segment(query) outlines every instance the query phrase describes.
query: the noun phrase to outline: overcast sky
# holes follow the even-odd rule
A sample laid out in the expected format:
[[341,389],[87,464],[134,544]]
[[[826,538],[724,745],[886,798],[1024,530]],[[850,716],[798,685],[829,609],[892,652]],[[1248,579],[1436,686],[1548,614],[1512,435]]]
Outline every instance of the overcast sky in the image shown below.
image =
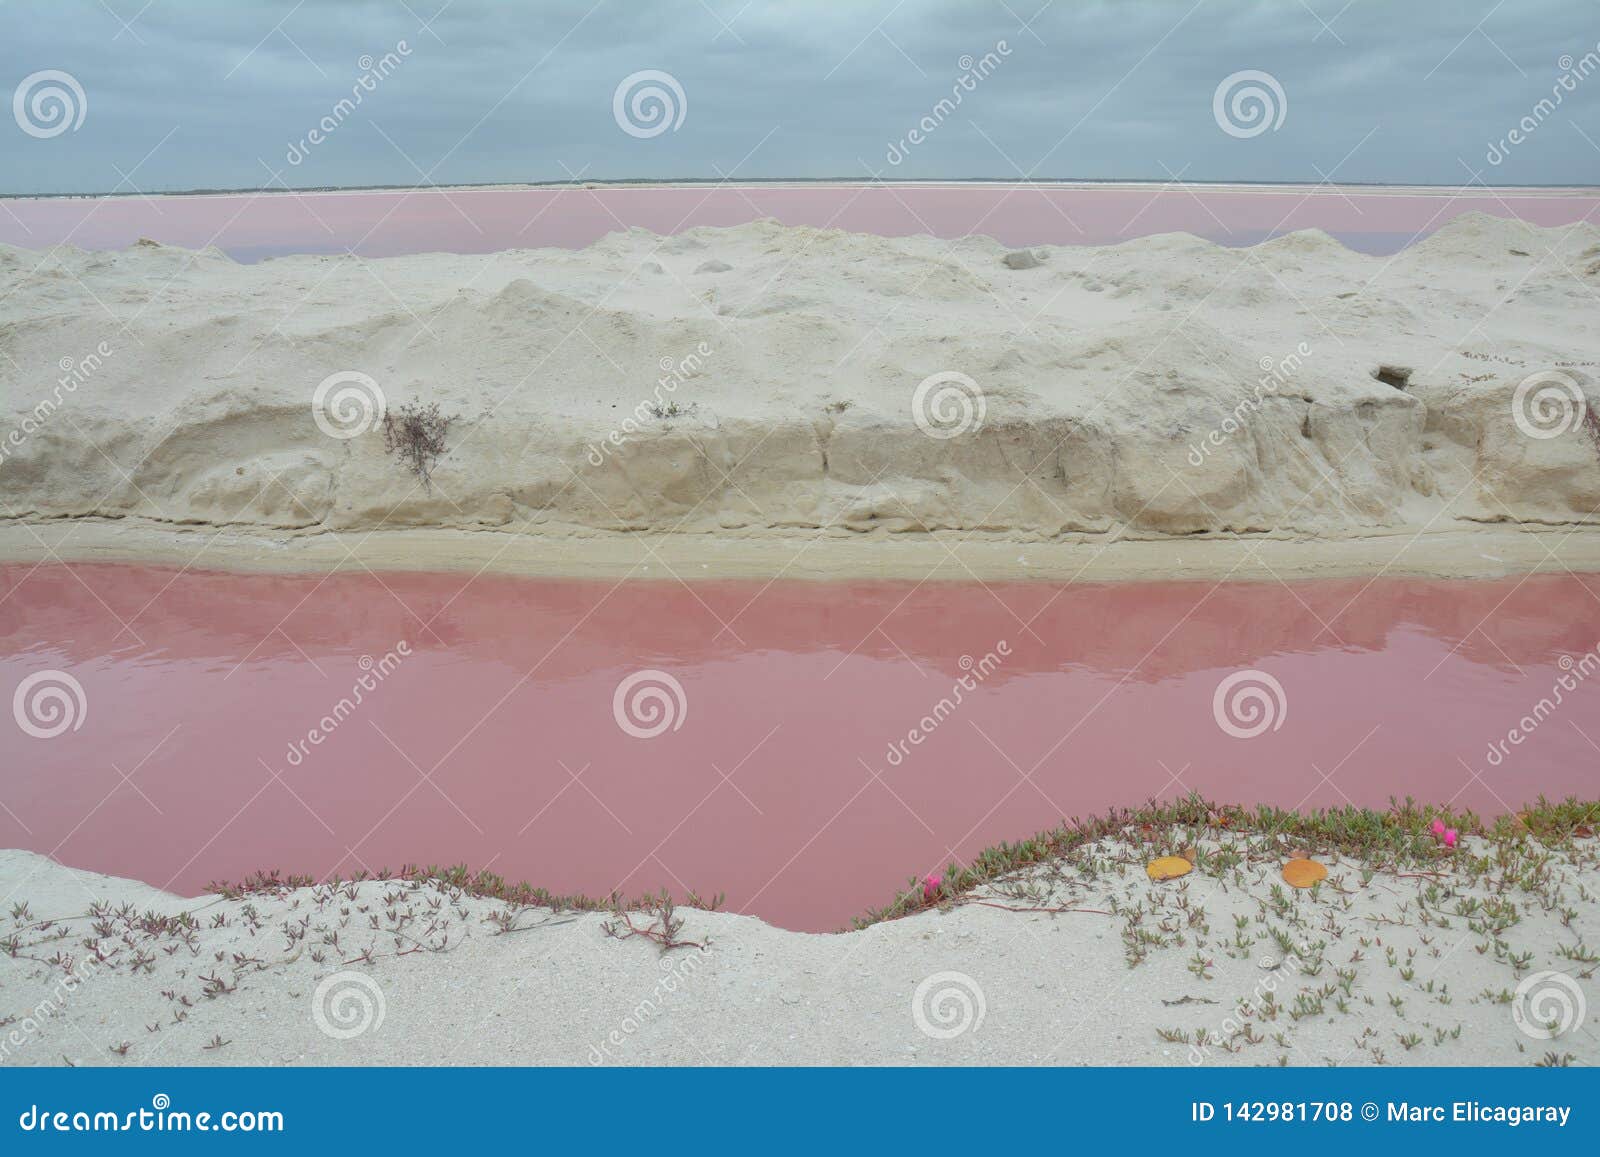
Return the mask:
[[[0,192],[41,192],[489,182],[666,177],[995,177],[1355,181],[1459,185],[1474,178],[1497,184],[1600,184],[1600,70],[1561,89],[1600,43],[1600,0],[1151,0],[1115,3],[1074,0],[553,0],[523,5],[475,0],[231,0],[227,4],[174,0],[0,0],[0,96],[49,69],[71,78],[37,77],[0,121]],[[622,79],[648,69],[668,74],[682,91],[681,122],[618,121],[613,100]],[[1256,80],[1274,107],[1264,130],[1248,99],[1226,128],[1213,110],[1219,83],[1245,69],[1268,74],[1283,96]],[[362,89],[363,65],[388,53],[396,64]],[[995,66],[960,90],[963,66],[988,54]],[[64,130],[61,104],[32,99],[53,86],[75,107]],[[1528,116],[1536,126],[1515,144],[1505,139]],[[907,137],[924,117],[933,128],[919,143]],[[1560,107],[1536,113],[1538,102],[1560,91]],[[325,118],[334,127],[318,142],[308,136]],[[959,89],[960,107],[936,107]],[[359,90],[359,106],[336,108]]]

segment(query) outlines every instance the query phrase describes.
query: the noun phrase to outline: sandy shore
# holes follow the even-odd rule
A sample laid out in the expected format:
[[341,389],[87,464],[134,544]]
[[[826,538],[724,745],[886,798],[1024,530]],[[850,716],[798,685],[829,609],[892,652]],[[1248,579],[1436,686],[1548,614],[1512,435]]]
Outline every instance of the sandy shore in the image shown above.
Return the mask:
[[26,1065],[449,1064],[1499,1064],[1600,1063],[1600,998],[1594,978],[1600,929],[1595,839],[1496,847],[1476,835],[1429,867],[1399,869],[1327,852],[1330,879],[1311,890],[1290,889],[1278,875],[1295,842],[1282,834],[1198,839],[1195,871],[1157,884],[1144,871],[1153,842],[1131,828],[904,918],[837,935],[789,933],[744,916],[679,909],[668,949],[660,914],[605,915],[516,907],[429,882],[371,882],[184,900],[135,883],[71,870],[27,852],[0,852],[0,885],[9,915],[0,916],[0,1021],[5,1063]]
[[1055,540],[1004,534],[860,534],[787,531],[764,534],[659,535],[594,532],[555,535],[435,529],[354,533],[320,532],[274,534],[213,527],[180,528],[131,519],[0,524],[0,563],[138,563],[248,572],[327,573],[340,570],[453,571],[544,578],[652,579],[781,578],[804,580],[874,578],[943,581],[1266,581],[1345,577],[1490,578],[1551,571],[1600,572],[1600,527],[1487,527],[1441,532],[1398,532],[1327,541],[1283,536],[1227,536],[1140,539],[1079,536]]
[[[1390,259],[1359,255],[1314,230],[1235,250],[1185,235],[1010,253],[991,239],[885,238],[761,222],[663,237],[632,229],[582,249],[368,259],[305,255],[240,266],[223,255],[142,243],[122,252],[0,250],[6,412],[0,413],[0,511],[9,558],[41,550],[26,529],[94,519],[75,549],[190,560],[160,529],[218,534],[217,556],[254,566],[276,553],[316,568],[344,559],[353,539],[380,566],[511,560],[507,569],[588,568],[580,553],[625,572],[645,544],[680,536],[694,547],[675,557],[729,573],[775,574],[801,549],[801,574],[924,573],[954,539],[969,540],[975,574],[1075,573],[1102,546],[1164,538],[1173,549],[1132,548],[1127,567],[1188,568],[1193,536],[1248,539],[1292,567],[1283,539],[1352,544],[1347,553],[1308,546],[1306,569],[1378,572],[1413,538],[1452,557],[1430,567],[1427,547],[1407,551],[1406,573],[1477,573],[1449,538],[1488,527],[1585,532],[1559,543],[1587,557],[1600,503],[1591,284],[1600,273],[1600,228],[1546,229],[1469,212]],[[436,404],[449,423],[423,477],[389,449],[382,422]],[[1543,548],[1485,531],[1484,572],[1546,560]],[[1227,574],[1240,547],[1203,545],[1202,574]],[[390,538],[391,531],[455,533],[457,538]]]

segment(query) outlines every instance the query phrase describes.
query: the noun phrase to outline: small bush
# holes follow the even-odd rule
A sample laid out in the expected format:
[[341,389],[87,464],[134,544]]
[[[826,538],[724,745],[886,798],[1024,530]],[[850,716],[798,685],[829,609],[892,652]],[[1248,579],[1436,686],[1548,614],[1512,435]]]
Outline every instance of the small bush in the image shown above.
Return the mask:
[[443,415],[437,402],[426,405],[411,401],[397,411],[385,412],[383,423],[386,453],[398,453],[403,463],[427,485],[430,481],[431,471],[446,450],[445,437],[450,426],[459,417]]
[[681,407],[675,399],[670,399],[664,403],[658,401],[648,405],[647,410],[653,417],[659,420],[663,420],[686,415],[694,409],[694,403]]

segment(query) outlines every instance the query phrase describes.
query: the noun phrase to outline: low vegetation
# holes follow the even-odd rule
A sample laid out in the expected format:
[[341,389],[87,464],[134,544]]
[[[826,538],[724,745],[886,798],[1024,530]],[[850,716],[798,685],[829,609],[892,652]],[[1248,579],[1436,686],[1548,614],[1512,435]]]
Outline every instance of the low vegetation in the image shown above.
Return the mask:
[[[927,896],[924,879],[916,878],[892,903],[859,916],[852,926],[862,928],[953,900],[1029,868],[1075,861],[1083,848],[1111,837],[1132,841],[1142,864],[1159,856],[1211,844],[1197,867],[1216,875],[1253,857],[1281,858],[1286,847],[1359,860],[1369,872],[1425,869],[1466,870],[1483,858],[1530,854],[1591,838],[1600,819],[1600,802],[1540,800],[1515,814],[1486,820],[1469,811],[1394,800],[1386,811],[1351,807],[1303,812],[1215,804],[1193,795],[1173,802],[1113,811],[1104,816],[1070,822],[1015,843],[1000,843],[981,852],[967,865],[951,865],[944,871],[936,897]],[[1482,841],[1483,852],[1457,854],[1442,846],[1433,828],[1436,822]]]
[[404,465],[426,485],[430,484],[433,469],[446,451],[446,436],[452,423],[458,420],[458,415],[443,415],[438,403],[408,402],[397,410],[387,411],[382,419],[386,453],[399,456]]

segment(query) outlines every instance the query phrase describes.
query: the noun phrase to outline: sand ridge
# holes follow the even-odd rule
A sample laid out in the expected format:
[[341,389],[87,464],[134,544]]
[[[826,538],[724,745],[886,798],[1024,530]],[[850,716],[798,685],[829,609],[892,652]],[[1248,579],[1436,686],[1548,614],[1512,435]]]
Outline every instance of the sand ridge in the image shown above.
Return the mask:
[[[1491,524],[1569,529],[1598,523],[1600,338],[1593,325],[1600,228],[1546,229],[1470,212],[1391,259],[1356,254],[1314,230],[1235,250],[1179,234],[1105,247],[1037,248],[1038,265],[1014,270],[991,239],[882,238],[762,222],[664,237],[630,229],[583,249],[369,259],[304,255],[239,266],[220,253],[142,244],[121,252],[0,250],[3,413],[0,513],[12,526],[87,519],[279,539],[383,530],[490,531],[566,544],[590,534],[777,538],[789,534],[922,538],[939,532],[1055,545],[1201,535],[1343,539],[1458,533]],[[386,453],[374,395],[393,413],[419,402],[456,418],[427,483]]]

